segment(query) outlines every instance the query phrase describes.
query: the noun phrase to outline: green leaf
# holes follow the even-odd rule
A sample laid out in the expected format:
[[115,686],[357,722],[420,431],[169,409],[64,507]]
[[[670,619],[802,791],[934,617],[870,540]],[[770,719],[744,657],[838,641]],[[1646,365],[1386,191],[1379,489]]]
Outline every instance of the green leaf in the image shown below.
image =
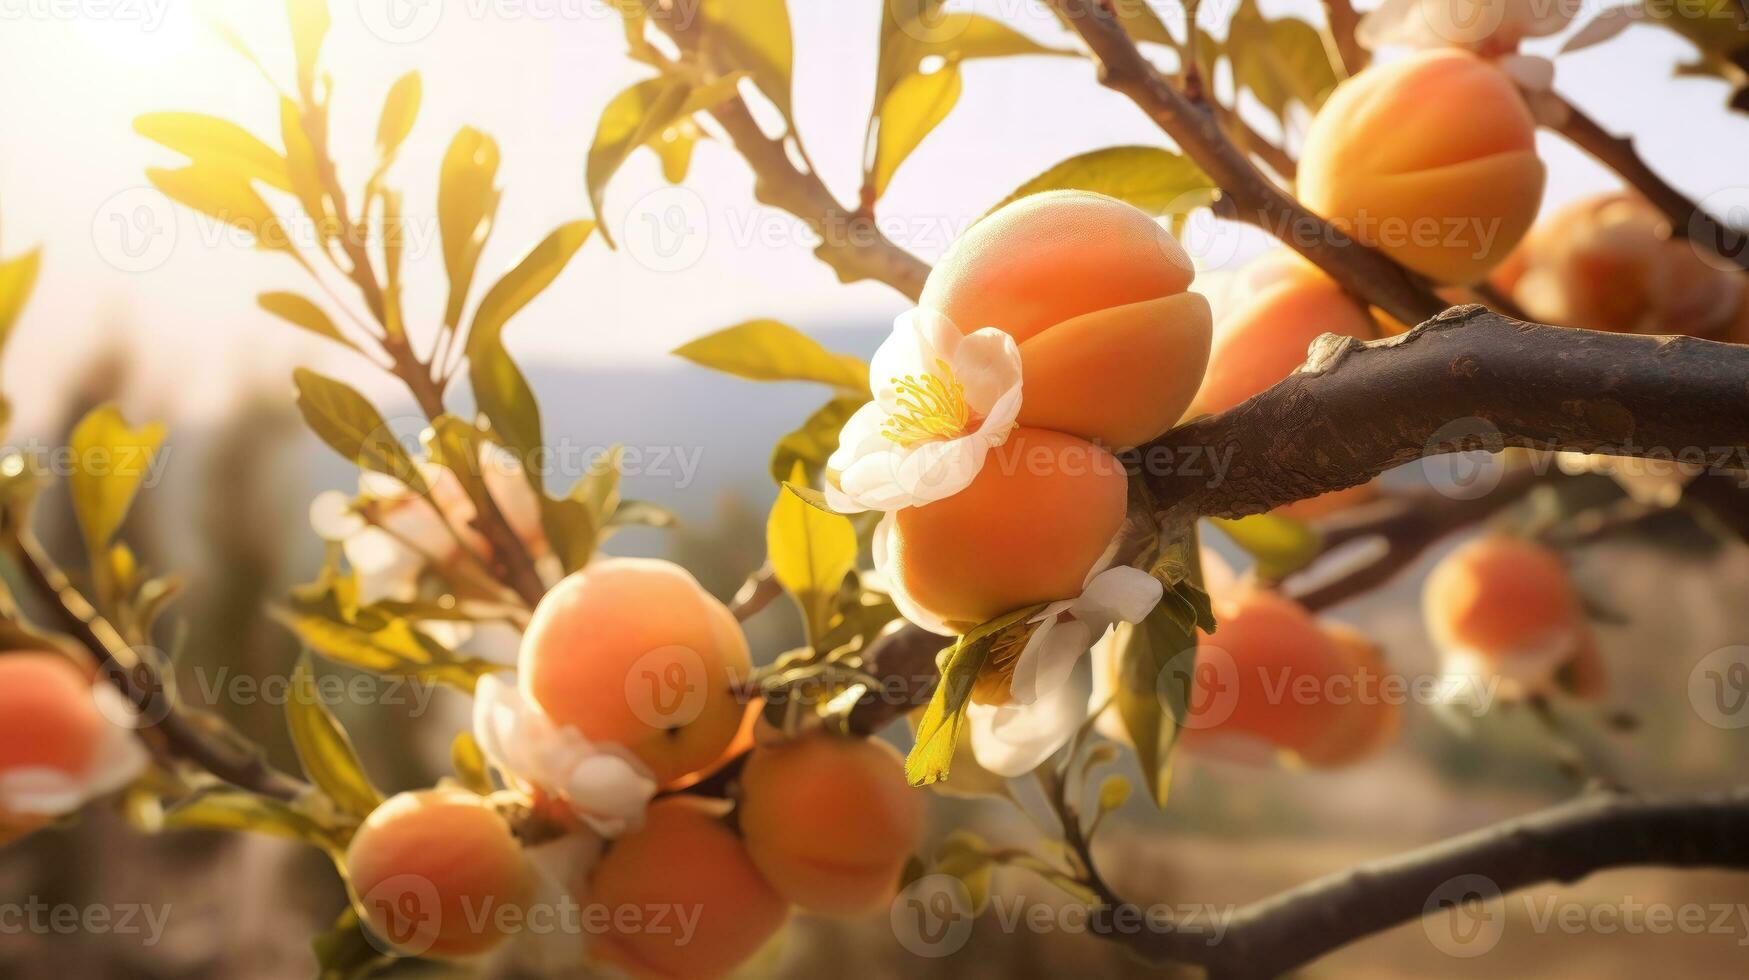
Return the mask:
[[344,850],[344,844],[335,832],[283,802],[227,787],[201,790],[167,810],[162,818],[161,829],[215,830],[257,833],[305,842],[337,853]]
[[868,392],[868,365],[857,357],[831,352],[807,335],[776,320],[762,319],[749,321],[702,337],[675,349],[673,353],[702,366],[754,381],[806,381],[827,384],[866,396]]
[[949,62],[933,73],[908,75],[896,84],[881,105],[876,129],[874,158],[869,177],[869,184],[875,197],[883,195],[898,167],[947,116],[957,103],[963,87],[957,62]]
[[830,515],[841,516],[833,509],[823,493],[809,486],[785,480],[781,487],[790,494],[797,498],[810,507]]
[[1196,634],[1179,620],[1164,602],[1139,624],[1118,624],[1115,638],[1118,660],[1118,679],[1113,702],[1131,739],[1149,793],[1156,805],[1164,808],[1170,787],[1171,755],[1188,709],[1197,653]]
[[329,659],[376,674],[423,678],[471,692],[479,677],[503,667],[484,660],[458,658],[403,618],[374,617],[371,621],[349,621],[328,603],[329,608],[307,602],[296,602],[293,609],[270,609],[270,615],[316,652]]
[[595,228],[595,221],[578,220],[561,225],[526,255],[487,292],[475,313],[469,333],[470,352],[478,344],[494,344],[498,342],[504,325],[554,282]]
[[[490,423],[494,440],[512,450],[523,460],[531,459],[542,445],[541,419],[537,401],[525,378],[502,343],[495,338],[490,343],[476,342],[470,337],[470,381],[478,406]],[[541,474],[533,467],[524,469],[531,486],[540,492]]]
[[379,120],[376,138],[376,145],[381,167],[385,167],[394,159],[415,123],[422,99],[422,82],[419,73],[415,71],[404,75],[395,82],[387,95]]
[[964,635],[938,657],[941,678],[917,727],[915,743],[905,763],[908,781],[914,786],[924,786],[946,779],[950,771],[972,689],[996,640],[1002,632],[1031,618],[1043,608],[1042,604],[1014,611],[984,624]]
[[603,238],[612,247],[614,242],[605,224],[603,200],[606,185],[635,149],[659,139],[664,130],[681,117],[693,88],[685,79],[672,75],[663,75],[636,83],[619,94],[604,108],[586,158],[585,179],[589,200],[602,227]]
[[702,0],[697,9],[700,54],[706,63],[747,69],[759,90],[778,108],[787,122],[791,115],[791,79],[793,56],[790,21],[785,0]]
[[819,479],[829,457],[837,448],[842,427],[852,414],[868,401],[866,397],[837,397],[811,414],[801,427],[783,436],[775,445],[769,468],[774,480],[782,484],[793,472],[796,465],[803,465],[805,478],[802,483],[811,485]]
[[224,173],[233,180],[258,181],[281,191],[292,192],[292,187],[285,157],[242,127],[225,119],[197,113],[164,112],[142,115],[133,122],[137,133],[187,157],[192,164]]
[[153,458],[164,440],[165,430],[162,424],[151,424],[137,429],[131,428],[116,406],[106,403],[89,412],[72,431],[70,440],[74,467],[69,478],[69,490],[77,520],[92,559],[101,560],[125,518],[140,487],[151,472]]
[[1306,21],[1290,17],[1265,19],[1254,0],[1246,0],[1234,15],[1225,47],[1237,85],[1250,89],[1260,102],[1279,118],[1285,118],[1289,105],[1297,101],[1314,112],[1338,81],[1328,51],[1318,30]]
[[1073,51],[1041,45],[997,20],[979,14],[941,11],[942,0],[887,0],[883,3],[880,59],[877,71],[874,103],[878,108],[902,79],[917,72],[924,59],[936,57],[949,61],[1028,55],[1077,56]]
[[0,261],[0,351],[4,347],[16,322],[33,291],[40,271],[41,249],[34,250],[8,260]]
[[307,652],[300,659],[293,673],[290,694],[286,709],[288,730],[305,772],[341,809],[362,820],[381,804],[383,798],[364,772],[348,736],[319,697]]
[[1283,515],[1266,513],[1235,519],[1213,519],[1212,523],[1256,560],[1258,576],[1274,581],[1305,567],[1320,554],[1320,542],[1317,533],[1301,522]]
[[[855,566],[858,548],[856,531],[847,518],[819,510],[792,493],[779,493],[769,516],[767,528],[768,557],[776,580],[788,591],[802,611],[810,639],[817,642],[828,632],[835,601],[844,579]],[[803,469],[799,463],[792,473],[792,480],[802,480]]]
[[300,328],[362,353],[359,347],[343,335],[325,311],[314,302],[298,294],[287,292],[268,292],[260,295],[257,300],[262,309]]
[[1213,200],[1217,188],[1213,181],[1185,156],[1161,148],[1145,146],[1116,146],[1088,152],[1064,160],[1023,184],[1000,203],[998,208],[1022,197],[1046,191],[1065,189],[1093,191],[1123,200],[1155,216],[1186,213]]
[[149,182],[172,200],[222,223],[230,225],[251,235],[258,247],[269,250],[291,251],[290,238],[282,231],[278,217],[247,181],[210,167],[197,165],[175,170],[149,167],[146,172]]
[[482,796],[490,795],[495,789],[488,771],[484,755],[471,731],[464,730],[456,734],[451,746],[452,767],[463,786]]
[[426,482],[412,459],[378,412],[363,395],[344,383],[298,367],[292,376],[298,391],[297,404],[307,425],[329,446],[356,465],[391,476],[421,494],[428,493]]
[[454,137],[441,164],[439,184],[438,214],[444,262],[450,285],[444,321],[452,329],[460,323],[480,255],[491,232],[501,193],[495,185],[500,159],[499,148],[492,138],[472,127],[464,127]]
[[313,939],[310,945],[318,965],[318,980],[367,980],[390,968],[397,962],[396,958],[383,954],[372,940],[366,936],[360,919],[355,910],[348,906],[332,928]]
[[1128,800],[1132,793],[1131,783],[1125,776],[1115,774],[1106,777],[1101,784],[1098,795],[1098,807],[1101,812],[1107,812],[1118,809]]

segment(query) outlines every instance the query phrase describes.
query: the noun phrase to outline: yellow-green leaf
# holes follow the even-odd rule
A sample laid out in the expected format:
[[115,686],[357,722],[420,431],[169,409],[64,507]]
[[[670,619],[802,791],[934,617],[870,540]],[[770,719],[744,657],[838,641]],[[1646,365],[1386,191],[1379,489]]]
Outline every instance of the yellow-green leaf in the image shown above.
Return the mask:
[[334,851],[344,849],[334,831],[322,826],[309,816],[280,801],[227,787],[201,790],[163,813],[161,829],[215,830],[258,833],[305,842]]
[[197,165],[176,170],[149,168],[146,173],[149,181],[170,199],[249,234],[262,249],[290,251],[292,245],[280,226],[278,217],[248,182],[223,172]]
[[1114,638],[1118,659],[1118,680],[1112,700],[1136,750],[1138,764],[1155,805],[1164,807],[1169,793],[1172,752],[1189,706],[1197,652],[1196,637],[1163,602],[1141,624],[1118,624]]
[[1023,184],[1000,203],[997,208],[1025,196],[1046,191],[1066,189],[1093,191],[1123,200],[1153,215],[1182,214],[1212,201],[1217,187],[1187,156],[1150,146],[1116,146],[1088,152],[1064,160]]
[[415,71],[404,75],[391,87],[380,115],[376,139],[377,151],[383,166],[393,159],[415,123],[422,99],[422,84],[420,74]]
[[675,354],[703,366],[754,381],[806,381],[822,383],[865,395],[868,391],[868,365],[857,357],[831,352],[807,335],[779,321],[763,319],[745,322],[692,341],[674,350]]
[[702,0],[697,9],[700,34],[700,51],[708,63],[748,70],[757,88],[778,108],[787,122],[791,114],[791,79],[793,56],[790,21],[785,0]]
[[586,159],[586,188],[605,241],[611,246],[615,244],[604,220],[603,198],[607,184],[635,149],[659,139],[663,131],[681,117],[693,90],[690,84],[678,76],[663,75],[636,83],[620,93],[604,108]]
[[809,416],[802,426],[781,438],[775,445],[769,468],[774,480],[781,483],[790,477],[796,465],[803,465],[805,474],[804,483],[812,484],[820,476],[830,455],[837,448],[842,427],[852,414],[868,401],[865,396],[836,397]]
[[29,252],[11,259],[0,261],[0,351],[4,347],[17,320],[34,289],[40,270],[41,249],[34,249]]
[[185,156],[194,164],[208,167],[246,181],[259,181],[278,190],[290,192],[292,188],[285,157],[239,125],[224,119],[197,113],[165,112],[139,116],[133,124],[137,133]]
[[1105,778],[1101,785],[1098,796],[1098,809],[1103,812],[1112,811],[1122,806],[1130,797],[1132,788],[1129,780],[1123,776],[1114,774]]
[[464,730],[456,735],[451,746],[452,767],[462,785],[472,791],[483,796],[492,794],[494,788],[483,753],[471,732]]
[[1316,110],[1338,80],[1328,51],[1318,30],[1306,21],[1291,17],[1266,19],[1253,0],[1246,0],[1232,18],[1225,48],[1236,84],[1249,89],[1259,101],[1279,118],[1284,117],[1290,103],[1298,101],[1309,110]]
[[1236,519],[1213,519],[1213,524],[1257,560],[1257,573],[1265,579],[1279,579],[1303,568],[1319,554],[1320,544],[1318,534],[1299,520],[1276,514],[1258,514]]
[[491,231],[501,192],[495,185],[500,159],[499,149],[492,138],[471,127],[464,127],[453,139],[442,162],[440,174],[438,212],[444,262],[450,286],[444,322],[452,328],[459,325],[481,252]]
[[963,12],[941,12],[942,0],[885,0],[882,13],[881,50],[877,73],[874,104],[878,107],[901,79],[917,72],[924,59],[939,58],[949,61],[1032,55],[1077,56],[1074,51],[1042,45],[989,16]]
[[965,711],[972,689],[997,638],[1006,630],[1029,619],[1042,609],[1043,605],[1033,605],[1004,615],[981,625],[963,636],[938,657],[940,679],[917,727],[915,743],[905,762],[906,777],[913,786],[929,785],[948,778],[961,734]]
[[308,98],[313,90],[317,64],[323,42],[331,24],[327,0],[286,0],[286,6],[293,41],[300,91]]
[[117,407],[109,403],[95,408],[82,419],[70,435],[74,466],[68,481],[75,514],[91,556],[100,561],[126,516],[137,493],[151,471],[153,458],[164,439],[164,426],[154,423],[137,429],[131,428]]
[[300,659],[293,673],[287,708],[287,723],[294,747],[306,773],[315,784],[346,812],[361,819],[369,815],[383,800],[363,770],[348,736],[319,697],[307,652]]
[[[768,557],[776,580],[788,591],[802,611],[810,639],[818,641],[829,629],[833,603],[846,576],[854,568],[858,547],[856,531],[847,518],[819,510],[790,493],[779,493],[769,516],[767,528]],[[803,470],[798,462],[791,480],[803,480]]]
[[469,335],[470,350],[476,344],[498,344],[503,326],[531,301],[551,285],[588,238],[596,224],[590,220],[576,220],[563,225],[552,232],[522,259],[486,293],[474,315]]
[[427,492],[426,483],[412,459],[380,414],[363,395],[344,383],[303,368],[294,370],[294,382],[298,391],[297,404],[308,426],[329,446],[356,465],[391,476],[420,493]]
[[294,100],[283,96],[280,101],[282,139],[285,149],[286,168],[293,193],[325,242],[332,240],[339,230],[338,215],[322,179],[321,163],[317,158],[315,146],[305,126],[304,109]]
[[943,121],[957,103],[962,87],[958,63],[949,62],[930,74],[911,74],[898,82],[881,105],[875,140],[875,154],[870,177],[870,185],[876,198],[883,194],[897,169],[931,131]]
[[359,350],[358,346],[343,335],[326,312],[314,302],[296,293],[275,291],[261,294],[258,298],[259,305],[268,312],[307,331],[331,340],[354,350]]

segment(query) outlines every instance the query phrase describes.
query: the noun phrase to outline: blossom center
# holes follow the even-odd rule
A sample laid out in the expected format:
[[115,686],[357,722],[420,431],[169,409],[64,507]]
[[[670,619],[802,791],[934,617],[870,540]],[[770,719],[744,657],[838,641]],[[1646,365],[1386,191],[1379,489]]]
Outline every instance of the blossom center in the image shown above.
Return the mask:
[[907,447],[933,440],[948,440],[963,437],[973,426],[974,418],[966,399],[964,386],[954,375],[951,368],[944,360],[937,358],[932,373],[906,375],[890,379],[896,394],[897,410],[887,417],[881,433],[896,445]]

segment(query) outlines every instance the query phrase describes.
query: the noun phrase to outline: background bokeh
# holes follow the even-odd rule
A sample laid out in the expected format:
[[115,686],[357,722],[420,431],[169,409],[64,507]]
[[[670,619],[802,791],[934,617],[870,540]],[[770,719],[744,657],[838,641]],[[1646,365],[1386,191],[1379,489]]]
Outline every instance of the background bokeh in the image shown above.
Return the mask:
[[[274,321],[255,304],[258,292],[303,286],[295,265],[245,247],[147,188],[143,170],[175,158],[132,132],[132,119],[150,111],[197,110],[274,132],[274,100],[266,82],[201,24],[207,11],[230,21],[270,66],[290,61],[279,5],[262,0],[66,3],[0,1],[0,252],[44,245],[43,279],[7,350],[3,386],[14,408],[12,444],[53,444],[91,403],[117,399],[132,419],[162,418],[171,425],[164,478],[141,497],[127,537],[156,567],[182,570],[189,588],[177,611],[184,685],[289,761],[277,704],[228,695],[224,677],[288,675],[297,649],[262,609],[315,571],[321,554],[304,512],[319,490],[350,487],[356,474],[303,431],[292,408],[291,367],[310,364],[352,382],[393,411],[399,393],[369,367]],[[666,352],[690,338],[754,316],[787,320],[834,347],[867,355],[904,300],[881,284],[844,285],[810,254],[811,236],[787,215],[753,205],[749,173],[733,152],[701,144],[684,190],[669,190],[652,154],[635,155],[609,189],[603,215],[624,241],[618,252],[593,241],[507,337],[540,397],[550,436],[587,454],[618,441],[643,452],[644,466],[628,465],[627,495],[660,501],[685,519],[679,533],[628,532],[613,550],[670,554],[725,596],[762,560],[768,447],[818,402],[817,392],[738,382],[680,363]],[[1413,705],[1399,744],[1349,771],[1313,774],[1182,757],[1167,813],[1133,801],[1100,849],[1114,884],[1140,902],[1238,904],[1308,878],[1525,811],[1575,791],[1547,731],[1521,712],[1462,731]],[[412,214],[434,202],[437,160],[457,126],[476,125],[500,141],[506,194],[482,268],[503,269],[559,220],[589,213],[581,169],[602,105],[646,70],[625,59],[619,17],[606,3],[338,0],[326,60],[335,77],[334,152],[355,179],[368,166],[380,95],[408,69],[424,74],[424,110],[396,168]],[[303,976],[311,971],[308,940],[345,902],[321,855],[267,840],[188,833],[144,840],[104,812],[0,853],[0,899],[168,908],[164,938],[0,928],[0,975]],[[1588,593],[1610,614],[1600,633],[1613,685],[1607,712],[1572,710],[1571,736],[1627,785],[1659,791],[1724,785],[1743,774],[1749,730],[1711,724],[1689,701],[1689,676],[1708,653],[1749,641],[1749,549],[1715,544],[1675,515],[1583,549],[1577,563]],[[1507,902],[1504,939],[1487,957],[1451,958],[1415,922],[1314,965],[1311,975],[1741,976],[1749,957],[1749,886],[1741,876],[1630,871]],[[930,260],[972,219],[1045,166],[1089,148],[1163,139],[1125,99],[1098,88],[1084,59],[1020,58],[970,63],[960,107],[903,167],[881,205],[893,240]],[[1749,120],[1726,112],[1720,82],[1670,77],[1686,46],[1669,33],[1634,27],[1613,43],[1560,59],[1556,86],[1586,111],[1636,138],[1648,163],[1697,198],[1742,190]],[[1058,931],[1007,930],[986,919],[960,954],[934,961],[907,954],[884,921],[846,927],[801,920],[756,969],[794,975],[1014,976],[1146,973],[1107,943]],[[874,73],[877,2],[793,0],[797,124],[827,183],[852,199]],[[429,706],[338,706],[385,790],[430,782],[466,709],[440,693]],[[1637,902],[1734,906],[1738,916],[1724,933],[1649,935],[1589,926],[1572,935],[1537,922],[1551,897],[1590,908]],[[1336,612],[1382,639],[1400,671],[1433,671],[1414,596],[1431,555],[1390,589]],[[1549,209],[1614,182],[1575,149],[1544,133]],[[432,224],[415,222],[408,254],[411,317],[435,317],[444,275]],[[939,800],[936,824],[1024,842],[1032,831],[998,806]],[[1070,43],[1040,4],[1005,0],[952,5],[990,14],[1048,44]],[[1255,232],[1225,228],[1192,244],[1213,271],[1263,248]],[[756,650],[768,656],[795,642],[794,616],[780,606],[751,624]],[[51,547],[76,541],[63,500],[51,495],[41,519]],[[997,890],[1057,903],[1048,887],[1011,872]],[[1614,710],[1638,720],[1632,733],[1603,723]],[[1269,13],[1316,13],[1298,3],[1264,3]]]

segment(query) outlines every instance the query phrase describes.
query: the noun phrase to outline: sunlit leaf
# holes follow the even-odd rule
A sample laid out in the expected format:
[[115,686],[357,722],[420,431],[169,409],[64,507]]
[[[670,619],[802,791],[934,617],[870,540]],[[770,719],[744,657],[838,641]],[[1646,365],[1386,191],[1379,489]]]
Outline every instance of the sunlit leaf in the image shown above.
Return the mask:
[[475,344],[496,344],[506,323],[554,282],[594,229],[595,221],[577,220],[560,226],[526,255],[487,292],[474,315],[469,334],[470,352]]
[[876,198],[883,194],[899,166],[946,117],[957,103],[962,87],[958,64],[950,61],[931,74],[911,74],[898,82],[881,105],[875,141],[875,154],[870,176],[870,185]]
[[227,120],[197,113],[166,112],[142,115],[133,122],[137,133],[187,157],[193,164],[207,167],[245,181],[258,181],[282,191],[291,192],[292,186],[284,156],[240,126]]
[[1031,618],[1043,607],[1034,605],[991,620],[961,637],[937,658],[941,677],[917,727],[915,743],[905,762],[907,778],[913,786],[928,785],[948,778],[963,726],[965,710],[973,688],[995,641],[1006,630]]
[[74,467],[69,477],[69,490],[76,518],[83,533],[90,556],[102,557],[126,516],[140,487],[151,473],[152,462],[166,434],[163,425],[154,423],[137,429],[130,427],[117,407],[109,403],[91,410],[72,431],[70,440]]
[[343,345],[357,351],[357,345],[343,335],[325,311],[314,302],[298,294],[287,292],[268,292],[258,296],[258,303],[264,310],[305,330]]
[[1118,681],[1114,694],[1114,705],[1130,737],[1151,799],[1164,808],[1170,788],[1171,753],[1188,712],[1197,651],[1195,633],[1180,622],[1165,604],[1160,605],[1140,624],[1118,624],[1115,637],[1118,660]]
[[149,181],[170,199],[219,221],[246,232],[264,249],[289,251],[291,247],[277,216],[248,182],[218,171],[195,166],[177,170],[149,168],[146,172]]
[[[603,201],[606,185],[635,149],[659,138],[663,131],[681,117],[692,90],[691,85],[679,76],[663,75],[636,83],[618,95],[604,108],[586,159],[586,186],[589,198],[598,220],[604,219]],[[602,235],[608,245],[613,245],[613,238],[602,220]]]
[[1104,779],[1099,790],[1097,804],[1100,811],[1108,812],[1119,808],[1128,800],[1132,792],[1130,781],[1122,775],[1113,774]]
[[1248,89],[1278,118],[1285,117],[1290,103],[1297,102],[1315,111],[1338,81],[1320,32],[1308,22],[1290,16],[1267,20],[1252,0],[1246,0],[1233,17],[1225,47],[1237,84]]
[[393,159],[415,123],[422,99],[422,81],[417,71],[404,74],[391,88],[386,98],[379,121],[376,139],[377,151],[383,166]]
[[286,709],[288,730],[306,775],[346,812],[360,818],[368,816],[384,799],[364,772],[348,736],[319,697],[309,659],[305,653],[294,670]]
[[281,134],[285,149],[285,161],[292,192],[325,241],[332,239],[338,228],[338,216],[323,183],[321,168],[314,145],[305,127],[304,109],[291,98],[282,98],[280,102],[281,114]]
[[416,465],[379,413],[362,394],[344,383],[298,367],[293,376],[298,392],[297,404],[308,426],[329,446],[356,465],[391,476],[421,493],[426,492],[426,484]]
[[866,397],[837,397],[810,415],[801,427],[783,436],[775,445],[769,468],[774,480],[781,483],[788,479],[798,463],[804,467],[805,478],[802,482],[810,484],[817,481],[831,453],[836,450],[843,425],[855,411],[867,402]]
[[[767,523],[767,551],[775,578],[790,593],[802,611],[809,637],[817,642],[828,629],[835,599],[846,576],[854,568],[858,547],[856,531],[847,518],[819,510],[790,493],[779,492]],[[792,481],[802,480],[804,472],[799,462],[791,476]]]
[[34,289],[39,274],[41,254],[40,249],[35,249],[11,259],[0,261],[0,350],[4,349],[11,332]]
[[1172,151],[1150,146],[1117,146],[1091,151],[1064,160],[1023,184],[1000,203],[997,208],[1022,197],[1046,191],[1066,189],[1093,191],[1120,199],[1154,215],[1180,214],[1211,202],[1217,187],[1214,182],[1186,157]]
[[334,607],[332,597],[317,602],[294,596],[293,607],[269,609],[270,615],[296,635],[311,650],[331,660],[377,674],[419,678],[471,691],[480,676],[502,669],[502,665],[478,659],[458,657],[430,637],[414,628],[408,620],[361,612],[361,621],[349,621]]
[[941,11],[941,0],[883,0],[882,9],[881,51],[876,80],[874,103],[878,108],[899,81],[917,72],[925,59],[938,58],[949,61],[1028,55],[1075,56],[1075,52],[1039,44],[997,20],[979,14]]
[[1238,519],[1213,519],[1212,523],[1247,552],[1256,560],[1258,574],[1267,579],[1278,579],[1303,568],[1318,555],[1320,547],[1317,533],[1298,520],[1277,514],[1257,514]]
[[479,795],[489,795],[494,789],[484,755],[471,732],[465,730],[458,733],[452,741],[450,754],[453,769],[462,785]]
[[368,980],[397,963],[396,958],[386,955],[379,949],[380,941],[367,937],[356,911],[349,905],[330,929],[316,937],[310,944],[316,960],[318,980]]
[[790,21],[785,0],[702,0],[697,7],[701,53],[708,63],[741,67],[748,70],[756,86],[779,110],[787,120],[791,114],[791,77],[793,56]]
[[335,832],[281,801],[226,787],[201,790],[163,813],[161,829],[215,830],[258,833],[305,842],[334,851],[344,849]]
[[616,444],[591,464],[587,472],[570,495],[586,504],[604,525],[619,506],[622,471],[623,446]]
[[443,159],[440,172],[438,211],[444,263],[450,285],[444,323],[453,328],[460,323],[480,254],[491,231],[501,192],[495,185],[500,159],[499,149],[492,138],[471,127],[464,127],[454,137]]
[[286,7],[291,30],[298,74],[300,90],[308,97],[313,89],[321,47],[331,24],[327,0],[286,0]]
[[755,381],[812,381],[866,394],[868,390],[868,365],[858,358],[829,351],[804,333],[778,321],[765,319],[749,321],[694,340],[674,350],[675,354],[705,367]]
[[669,529],[679,525],[679,518],[671,511],[659,505],[644,500],[623,500],[615,510],[609,522],[611,527],[644,527],[660,529]]

